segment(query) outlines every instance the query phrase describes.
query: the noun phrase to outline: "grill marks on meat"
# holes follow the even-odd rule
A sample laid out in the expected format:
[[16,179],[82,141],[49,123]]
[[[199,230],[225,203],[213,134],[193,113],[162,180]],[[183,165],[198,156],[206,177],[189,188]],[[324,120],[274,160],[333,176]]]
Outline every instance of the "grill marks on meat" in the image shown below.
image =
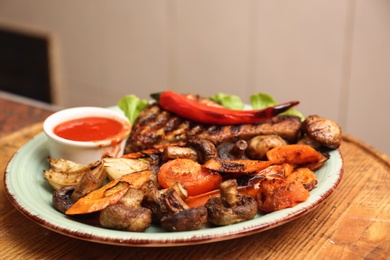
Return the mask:
[[131,134],[128,141],[128,148],[132,151],[139,151],[153,146],[157,144],[165,144],[178,143],[187,140],[186,134],[189,132],[191,122],[174,115],[171,113],[162,109],[162,108],[155,103],[150,105],[141,112],[133,126]]
[[257,135],[264,135],[275,134],[280,136],[289,142],[296,142],[300,136],[300,131],[301,123],[299,118],[294,116],[277,116],[269,120],[254,124],[231,125],[225,126],[210,126],[205,128],[202,132],[197,135],[198,138],[203,138],[208,139],[216,144],[226,141],[237,141],[238,139],[242,139],[246,140],[251,138]]
[[143,150],[159,144],[182,144],[197,138],[210,140],[216,145],[226,141],[235,141],[241,139],[247,140],[257,135],[268,134],[275,134],[280,136],[288,142],[295,142],[300,138],[301,132],[301,122],[299,118],[295,116],[278,116],[262,122],[254,124],[230,125],[223,126],[219,125],[210,125],[198,123],[179,117],[174,114],[164,110],[157,103],[153,103],[143,110],[139,115],[133,126],[126,148],[127,153]]

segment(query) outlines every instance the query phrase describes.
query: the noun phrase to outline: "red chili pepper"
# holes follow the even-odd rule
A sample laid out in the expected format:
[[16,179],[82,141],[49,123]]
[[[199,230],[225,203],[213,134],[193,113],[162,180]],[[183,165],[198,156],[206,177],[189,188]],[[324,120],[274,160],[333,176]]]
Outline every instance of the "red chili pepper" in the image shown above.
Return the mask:
[[203,104],[195,100],[190,99],[178,93],[171,91],[165,91],[159,94],[153,94],[152,97],[156,98],[162,108],[177,115],[187,119],[202,123],[211,124],[226,125],[239,124],[256,123],[273,117],[299,104],[299,101],[293,101],[285,103],[259,110],[236,110],[220,107],[215,107]]

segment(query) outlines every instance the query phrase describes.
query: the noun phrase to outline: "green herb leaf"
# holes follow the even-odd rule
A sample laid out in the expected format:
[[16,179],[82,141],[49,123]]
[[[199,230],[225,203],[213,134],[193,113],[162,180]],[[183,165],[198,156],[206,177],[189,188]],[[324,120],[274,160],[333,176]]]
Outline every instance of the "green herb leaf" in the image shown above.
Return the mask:
[[[279,104],[277,102],[271,95],[263,93],[255,93],[257,94],[252,94],[250,97],[250,101],[253,108],[254,109],[262,109]],[[290,115],[297,116],[301,118],[301,120],[305,120],[303,114],[294,108],[292,108],[282,113],[282,115]]]
[[290,108],[290,109],[282,113],[282,115],[290,115],[297,116],[301,118],[301,120],[302,122],[305,118],[303,114],[299,111],[294,108]]
[[238,96],[234,95],[230,95],[222,93],[219,93],[215,95],[209,98],[225,107],[230,109],[241,110],[244,108],[244,104]]
[[253,108],[254,109],[261,109],[276,105],[277,103],[277,102],[271,95],[263,93],[255,93],[250,96],[250,101]]
[[123,111],[125,115],[129,120],[132,125],[136,119],[141,111],[149,104],[148,100],[139,99],[137,96],[133,95],[127,95],[120,99],[117,104],[119,108]]

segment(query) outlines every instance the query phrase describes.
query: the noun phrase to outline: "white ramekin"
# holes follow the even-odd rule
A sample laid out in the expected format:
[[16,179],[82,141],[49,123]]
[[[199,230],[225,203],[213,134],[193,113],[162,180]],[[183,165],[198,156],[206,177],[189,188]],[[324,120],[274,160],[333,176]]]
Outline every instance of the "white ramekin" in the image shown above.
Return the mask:
[[[74,108],[64,109],[53,114],[44,121],[43,129],[48,139],[48,146],[50,158],[55,159],[60,158],[83,164],[89,164],[107,156],[114,157],[119,157],[123,155],[126,142],[131,130],[131,125],[126,117],[119,113],[120,112],[104,108],[94,107],[76,107]],[[123,125],[122,131],[118,134],[110,139],[98,141],[74,141],[65,139],[56,135],[53,131],[56,126],[64,122],[74,119],[93,116],[94,117],[101,117],[113,119],[119,122]]]

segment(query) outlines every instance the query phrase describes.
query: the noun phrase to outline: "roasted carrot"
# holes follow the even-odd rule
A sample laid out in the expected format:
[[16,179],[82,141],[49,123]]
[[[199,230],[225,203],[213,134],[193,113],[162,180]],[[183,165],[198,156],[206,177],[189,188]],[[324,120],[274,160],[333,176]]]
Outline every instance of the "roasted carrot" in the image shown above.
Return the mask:
[[205,193],[194,196],[189,196],[185,201],[185,202],[189,207],[194,208],[201,206],[205,204],[209,198],[221,196],[220,195],[219,189],[217,189]]
[[303,184],[304,187],[309,191],[313,190],[316,186],[318,182],[316,176],[313,171],[308,168],[304,167],[301,167],[292,172],[285,177],[288,182],[292,182],[297,181]]
[[227,173],[235,173],[238,175],[249,174],[257,172],[262,170],[266,168],[271,165],[271,161],[267,161],[249,160],[245,159],[231,160],[223,160],[214,158],[207,161],[203,166],[208,169],[213,171]]
[[306,145],[294,144],[290,144],[292,145],[288,145],[277,147],[272,149],[266,153],[267,158],[272,164],[276,164],[289,163],[297,165],[315,163],[322,162],[327,160],[327,158],[310,146]]
[[[217,189],[212,191],[198,195],[194,196],[189,196],[185,201],[185,202],[189,207],[194,208],[204,205],[207,201],[209,199],[213,197],[219,197],[220,195],[220,191],[221,190]],[[258,190],[257,188],[250,186],[239,186],[238,189],[239,194],[251,196],[251,197],[256,198]]]
[[109,205],[116,204],[120,200],[130,187],[139,188],[150,178],[151,172],[148,170],[140,172],[128,174],[123,176],[120,178],[112,181],[102,187],[101,188],[91,192],[86,196],[81,198],[64,213],[68,215],[85,214],[90,213],[102,210]]
[[269,180],[265,180],[260,183],[259,191],[257,199],[258,205],[259,210],[263,212],[271,212],[279,210],[286,208],[293,207],[301,202],[306,201],[310,195],[309,191],[305,189],[302,183],[298,182],[288,182],[284,180],[276,179]]

